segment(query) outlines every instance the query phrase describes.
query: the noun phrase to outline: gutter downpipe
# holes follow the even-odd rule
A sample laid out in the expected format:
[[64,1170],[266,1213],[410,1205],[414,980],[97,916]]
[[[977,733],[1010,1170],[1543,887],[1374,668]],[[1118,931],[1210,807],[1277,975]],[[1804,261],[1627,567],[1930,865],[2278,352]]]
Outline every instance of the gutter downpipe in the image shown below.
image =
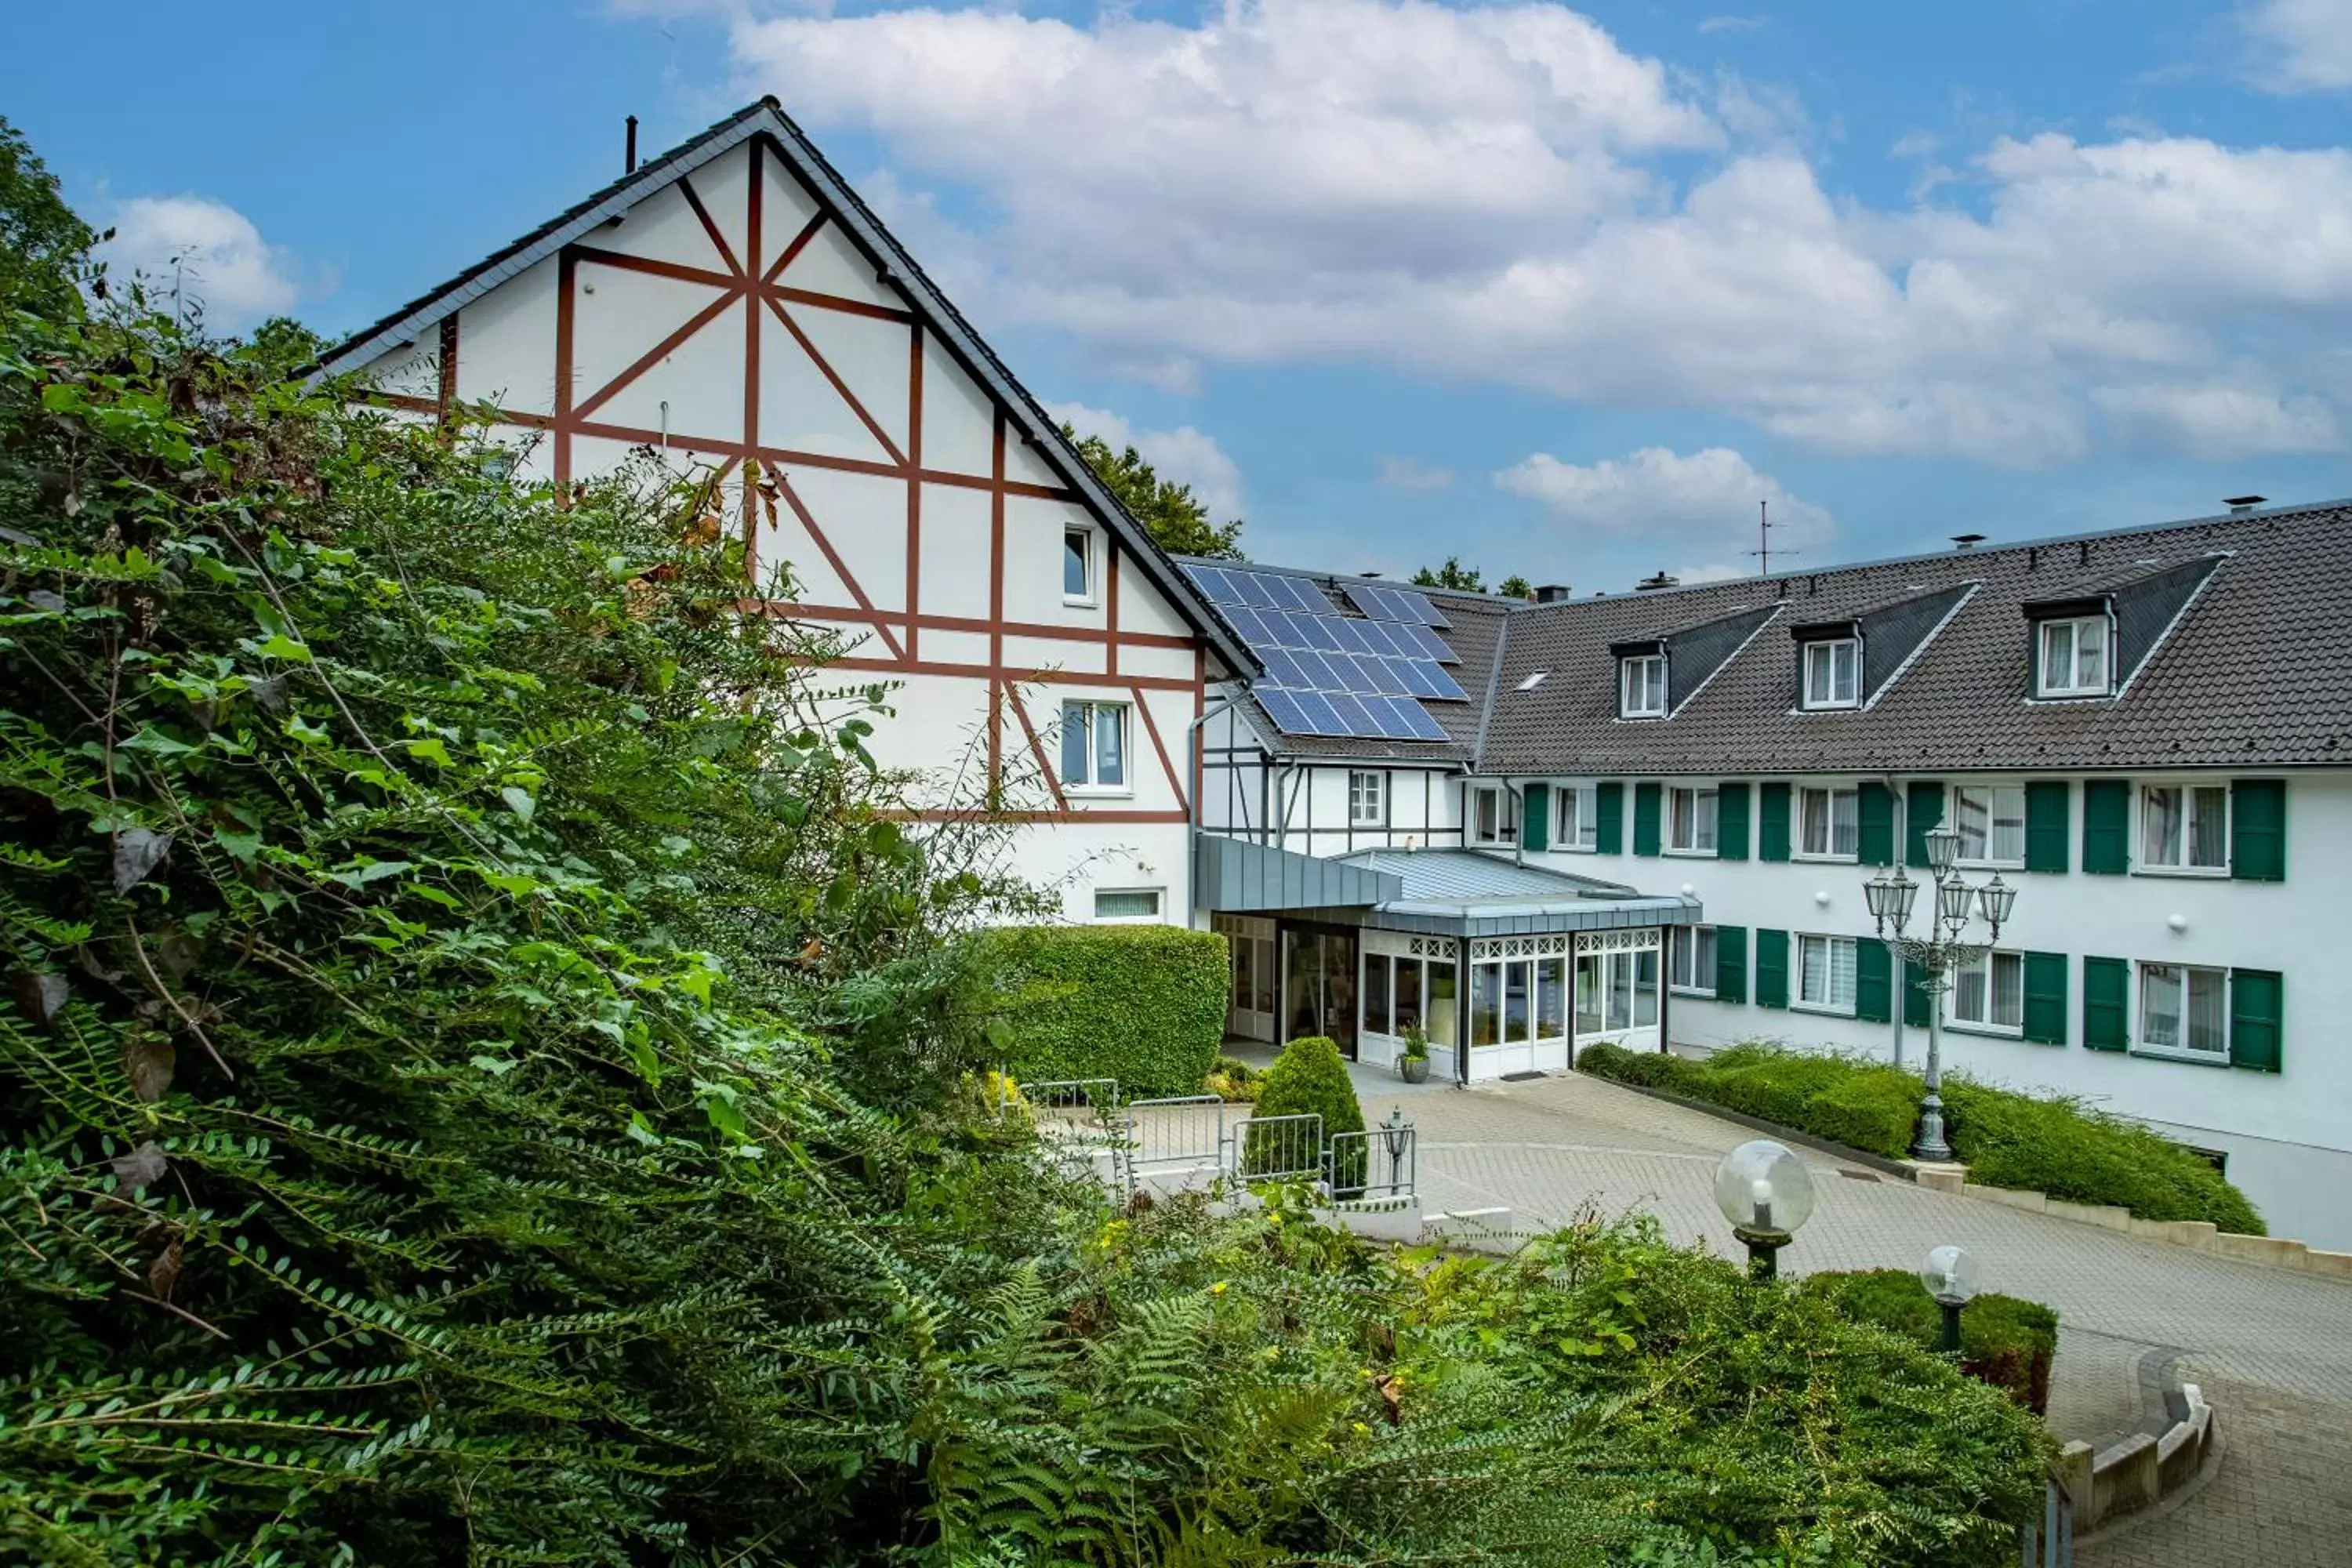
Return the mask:
[[[1209,720],[1234,708],[1235,699],[1227,696],[1203,710],[1187,727],[1188,766],[1192,784],[1187,802],[1188,842],[1184,849],[1190,862],[1187,881],[1189,886],[1197,875],[1197,840],[1201,834],[1202,814],[1200,797],[1205,788],[1203,727]],[[1188,897],[1187,929],[1198,929],[1192,923],[1200,910]],[[1196,896],[1199,890],[1195,886],[1191,891]]]
[[[1904,1064],[1905,1042],[1905,966],[1897,955],[1890,954],[1890,963],[1894,970],[1891,1038],[1893,1065],[1900,1068]],[[1906,858],[1907,835],[1907,793],[1898,786],[1900,781],[1891,773],[1883,776],[1892,800],[1893,844],[1892,848],[1898,869]]]

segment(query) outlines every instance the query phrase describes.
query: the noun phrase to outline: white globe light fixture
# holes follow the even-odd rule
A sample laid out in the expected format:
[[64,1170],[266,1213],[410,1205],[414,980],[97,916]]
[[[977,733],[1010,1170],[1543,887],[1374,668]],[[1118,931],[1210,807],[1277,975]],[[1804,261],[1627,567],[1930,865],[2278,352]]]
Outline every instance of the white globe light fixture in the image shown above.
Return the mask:
[[1980,1291],[1979,1268],[1974,1256],[1958,1245],[1947,1244],[1932,1248],[1918,1273],[1922,1282],[1942,1313],[1942,1350],[1948,1354],[1957,1354],[1960,1347],[1960,1318],[1963,1308]]
[[1801,1161],[1784,1146],[1769,1140],[1755,1140],[1741,1145],[1724,1157],[1715,1173],[1713,1192],[1719,1209],[1749,1251],[1751,1275],[1760,1280],[1777,1276],[1777,1253],[1810,1216],[1814,1196],[1811,1177]]

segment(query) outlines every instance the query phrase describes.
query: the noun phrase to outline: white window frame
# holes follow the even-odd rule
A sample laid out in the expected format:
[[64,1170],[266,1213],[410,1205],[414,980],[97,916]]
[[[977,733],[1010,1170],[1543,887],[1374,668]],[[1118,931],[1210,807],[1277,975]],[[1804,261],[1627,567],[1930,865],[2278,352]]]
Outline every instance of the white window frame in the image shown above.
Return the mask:
[[[2196,878],[2228,878],[2231,847],[2230,787],[2226,784],[2191,782],[2141,783],[2135,787],[2132,868],[2137,873],[2154,876]],[[2200,792],[2210,792],[2221,797],[2219,859],[2211,862],[2189,863],[2187,858],[2192,847],[2195,800]],[[2169,847],[2181,858],[2177,860],[2162,859],[2149,853],[2150,796],[2160,792],[2179,795],[2178,835]]]
[[[1552,843],[1555,850],[1574,853],[1597,853],[1597,784],[1587,783],[1559,785],[1556,789],[1556,818],[1561,828]],[[1567,830],[1572,819],[1575,831]]]
[[[1063,703],[1063,736],[1056,765],[1061,769],[1062,792],[1066,795],[1105,798],[1133,796],[1132,730],[1129,702],[1069,698]],[[1114,715],[1118,727],[1118,748],[1120,779],[1110,783],[1097,782],[1101,754],[1096,727],[1103,714]],[[1073,779],[1068,771],[1067,729],[1074,709],[1084,712],[1087,733],[1085,777]]]
[[[1135,887],[1131,888],[1097,888],[1093,890],[1093,922],[1106,924],[1134,923],[1162,923],[1165,905],[1165,889],[1159,887]],[[1107,914],[1102,911],[1105,898],[1148,896],[1151,900],[1151,909],[1145,913]]]
[[[1966,1032],[2015,1038],[2023,1037],[2024,994],[2024,954],[2019,950],[1991,949],[1954,970],[1948,1001],[1946,1026]],[[1990,1016],[1996,1011],[1997,989],[1995,983],[1995,969],[2005,966],[2012,970],[2015,977],[2016,1022],[2008,1023]],[[1961,1009],[1962,987],[1969,971],[1981,968],[1984,973],[1983,1010],[1987,1016],[1970,1018]]]
[[[2229,971],[2219,966],[2142,960],[2135,964],[2136,990],[2132,1025],[2132,1049],[2136,1053],[2187,1061],[2227,1066],[2231,1062],[2229,1037],[2231,1005]],[[2153,972],[2165,972],[2176,977],[2179,987],[2179,1039],[2168,1043],[2157,1040],[2149,1025],[2150,980]],[[2209,977],[2220,997],[2218,1045],[2210,1050],[2186,1043],[2196,976]]]
[[[1836,863],[1859,863],[1859,790],[1857,785],[1798,785],[1791,857],[1798,860]],[[1810,801],[1816,796],[1824,797],[1824,842],[1829,847],[1818,851],[1809,848],[1807,831],[1811,819]],[[1843,852],[1835,848],[1838,801],[1842,797],[1849,801],[1854,847]]]
[[[1506,786],[1499,784],[1472,784],[1467,789],[1465,803],[1466,816],[1465,834],[1466,840],[1475,847],[1507,847],[1517,843],[1518,825],[1510,808],[1510,794]],[[1494,801],[1497,832],[1491,837],[1481,833],[1479,821],[1482,803],[1490,797]]]
[[[1629,655],[1620,659],[1620,717],[1627,719],[1664,718],[1667,710],[1667,665],[1665,654]],[[1644,672],[1639,685],[1646,692],[1654,688],[1654,706],[1636,706],[1636,669]],[[1654,682],[1650,677],[1654,666]]]
[[[2114,626],[2106,615],[2043,620],[2035,624],[2037,679],[2036,694],[2042,698],[2074,699],[2107,696],[2113,691],[2115,666]],[[2094,685],[2080,682],[2082,630],[2092,626],[2098,629],[2101,653],[2098,678]],[[2067,633],[2064,679],[2053,679],[2053,644],[2061,629]]]
[[1372,770],[1350,770],[1348,774],[1349,820],[1351,828],[1385,828],[1388,824],[1388,805],[1387,774]]
[[[1851,637],[1808,641],[1802,644],[1801,708],[1807,710],[1853,710],[1861,706],[1861,638]],[[1814,678],[1818,668],[1827,668],[1828,695],[1816,698]],[[1842,695],[1838,690],[1838,658],[1840,652],[1847,655],[1844,671],[1849,687]]]
[[[1858,944],[1855,938],[1825,933],[1797,933],[1795,961],[1797,994],[1790,1005],[1797,1010],[1849,1017],[1855,1016],[1858,973]],[[1827,994],[1818,998],[1806,993],[1809,968],[1804,957],[1809,944],[1823,944],[1822,973]],[[1845,972],[1848,982],[1846,994],[1840,999],[1836,982],[1838,974],[1837,953],[1842,947],[1847,955]]]
[[[1097,542],[1098,530],[1086,524],[1066,523],[1063,564],[1065,573],[1062,598],[1065,606],[1093,607],[1097,605],[1099,579]],[[1083,590],[1072,593],[1067,581],[1070,544],[1074,539],[1083,541]]]
[[[1714,787],[1693,785],[1669,785],[1664,804],[1664,850],[1665,854],[1713,858],[1719,853],[1719,792]],[[1689,840],[1681,842],[1676,836],[1685,825],[1679,803],[1686,796],[1691,803],[1688,816]]]
[[[1668,986],[1674,994],[1707,998],[1716,995],[1718,947],[1717,928],[1712,925],[1695,925],[1670,930],[1668,933]],[[1705,963],[1699,963],[1700,936],[1705,936]],[[1687,979],[1682,973],[1687,965],[1691,972]]]
[[[1961,832],[1963,796],[1983,796],[1985,815],[1984,854],[1973,856],[1967,852],[1965,835],[1957,862],[1965,867],[2000,869],[2021,869],[2024,866],[2026,843],[2025,791],[2022,784],[1990,784],[1971,783],[1948,785],[1943,825]],[[2013,857],[1998,854],[2001,796],[2012,795],[2017,808],[2017,852]]]

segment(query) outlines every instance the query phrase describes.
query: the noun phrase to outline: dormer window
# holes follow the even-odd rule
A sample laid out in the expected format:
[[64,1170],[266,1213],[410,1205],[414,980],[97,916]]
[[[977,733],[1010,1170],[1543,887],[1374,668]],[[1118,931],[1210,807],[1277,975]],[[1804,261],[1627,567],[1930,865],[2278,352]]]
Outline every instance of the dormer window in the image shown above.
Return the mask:
[[2039,647],[2037,695],[2046,698],[2105,697],[2111,690],[2111,637],[2107,618],[2102,615],[2040,621],[2037,629]]
[[1666,711],[1666,658],[1662,652],[1630,656],[1621,658],[1621,718],[1664,718]]
[[1851,637],[1809,641],[1801,645],[1803,666],[1803,707],[1808,710],[1849,709],[1860,706],[1861,639]]

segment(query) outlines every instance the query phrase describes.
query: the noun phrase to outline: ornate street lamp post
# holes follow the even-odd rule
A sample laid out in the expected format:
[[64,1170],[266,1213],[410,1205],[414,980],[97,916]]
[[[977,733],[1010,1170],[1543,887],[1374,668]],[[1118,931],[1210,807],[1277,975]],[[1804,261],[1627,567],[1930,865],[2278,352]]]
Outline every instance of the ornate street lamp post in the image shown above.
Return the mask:
[[[1923,835],[1932,889],[1924,933],[1914,937],[1907,929],[1922,886],[1898,867],[1891,874],[1883,867],[1864,886],[1865,905],[1881,936],[1902,959],[1924,971],[1928,1002],[1928,1041],[1922,1109],[1913,1155],[1925,1162],[1949,1162],[1953,1154],[1945,1135],[1940,1085],[1940,1021],[1952,972],[1989,952],[2011,911],[2017,892],[1996,873],[1986,884],[1969,884],[1955,868],[1961,835],[1941,826]],[[1990,928],[1985,941],[1971,940],[1967,928],[1979,915]]]

